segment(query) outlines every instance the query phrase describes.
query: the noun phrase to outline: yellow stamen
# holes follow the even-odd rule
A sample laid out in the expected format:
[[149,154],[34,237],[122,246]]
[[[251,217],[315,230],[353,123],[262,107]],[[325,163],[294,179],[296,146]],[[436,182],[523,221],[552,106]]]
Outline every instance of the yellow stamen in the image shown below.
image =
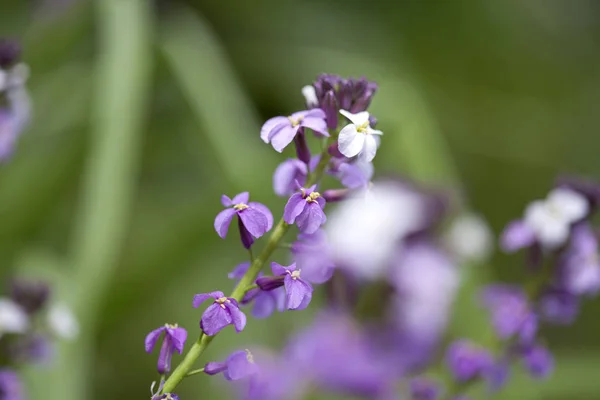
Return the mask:
[[317,199],[321,196],[319,192],[312,192],[307,198],[306,196],[306,201],[310,203],[311,202],[316,202]]
[[246,355],[248,362],[253,363],[255,363],[252,353],[247,349],[245,349]]
[[215,300],[215,302],[219,304],[224,310],[226,307],[224,303],[230,303],[231,301],[226,297],[222,297],[220,298]]
[[239,211],[244,210],[250,207],[248,205],[243,203],[240,203],[233,206],[234,209]]
[[299,279],[300,275],[301,270],[294,270],[296,271],[292,271],[290,274],[293,280]]
[[365,134],[367,133],[367,129],[369,126],[369,121],[367,121],[365,122],[359,126],[357,126],[357,132]]
[[288,116],[288,119],[292,125],[292,127],[296,127],[297,126],[302,122],[302,118],[295,119],[291,116]]

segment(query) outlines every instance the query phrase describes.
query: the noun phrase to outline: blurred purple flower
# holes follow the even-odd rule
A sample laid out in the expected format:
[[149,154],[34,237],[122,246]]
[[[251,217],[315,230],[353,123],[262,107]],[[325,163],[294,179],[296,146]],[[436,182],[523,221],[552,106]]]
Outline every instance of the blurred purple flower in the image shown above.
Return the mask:
[[[285,292],[283,288],[279,288],[269,291],[264,291],[259,288],[253,288],[246,293],[240,303],[244,305],[251,303],[254,304],[252,311],[252,315],[256,318],[261,319],[269,317],[275,310],[282,312],[285,308]],[[249,262],[238,264],[232,272],[228,274],[228,278],[238,280],[242,278],[250,266]],[[258,278],[262,277],[262,271],[258,276]]]
[[244,379],[252,376],[258,373],[258,367],[254,360],[252,353],[248,350],[242,351],[235,351],[223,362],[210,362],[205,365],[204,369],[204,373],[211,375],[222,373],[226,380],[231,381]]
[[446,362],[452,374],[457,381],[461,382],[465,382],[478,377],[483,377],[493,365],[493,359],[489,352],[467,340],[461,340],[455,342],[449,346],[446,355]]
[[440,397],[441,393],[441,389],[440,385],[436,382],[427,378],[419,377],[411,380],[410,383],[410,391],[412,400],[436,400]]
[[4,368],[0,370],[0,400],[24,400],[25,396],[24,389],[21,381],[18,375],[11,369]]
[[9,289],[11,299],[30,315],[42,309],[46,305],[50,295],[50,287],[45,282],[20,279],[15,279],[10,282]]
[[317,284],[322,284],[329,280],[333,275],[335,266],[331,257],[327,236],[323,230],[320,229],[312,234],[299,234],[296,242],[293,243],[291,251],[294,256],[296,267],[302,271],[303,276],[310,282]]
[[229,226],[234,216],[238,215],[238,224],[242,242],[245,248],[249,249],[254,242],[254,238],[258,238],[270,230],[273,224],[273,217],[270,211],[265,205],[255,202],[249,202],[249,192],[244,192],[237,195],[232,199],[224,195],[221,198],[222,206],[229,207],[220,212],[215,219],[214,226],[215,230],[221,238],[225,238],[227,234]]
[[484,289],[481,297],[484,306],[490,311],[492,319],[492,324],[499,338],[505,340],[518,336],[521,342],[525,343],[529,343],[533,341],[537,332],[538,320],[536,315],[531,308],[524,292],[518,287],[506,285],[491,285]]
[[205,301],[211,298],[215,300],[204,312],[201,318],[200,326],[204,333],[209,336],[213,336],[228,325],[233,324],[237,333],[241,332],[244,328],[246,324],[246,316],[239,308],[238,302],[234,298],[226,297],[223,292],[217,291],[213,292],[205,293],[195,295],[193,301],[193,307],[197,308]]
[[556,324],[570,325],[574,322],[579,312],[579,300],[577,296],[565,290],[554,288],[545,291],[541,296],[538,305],[540,317],[549,322]]
[[559,286],[576,295],[596,294],[600,289],[600,262],[598,252],[598,240],[590,225],[586,224],[576,225],[573,231],[571,243],[566,253],[561,261],[559,276]]
[[309,188],[300,188],[299,192],[293,194],[289,199],[284,210],[284,219],[286,223],[291,224],[296,223],[301,233],[311,234],[317,231],[321,225],[325,223],[327,219],[323,211],[326,203],[325,199],[319,193],[315,191],[317,185],[314,185]]
[[288,145],[292,142],[301,128],[308,128],[312,130],[317,134],[329,137],[325,120],[325,113],[319,109],[313,109],[304,111],[297,112],[288,117],[280,116],[272,118],[266,121],[262,127],[260,135],[262,140],[266,143],[270,143],[276,151],[281,152]]
[[551,353],[544,347],[538,345],[525,348],[522,352],[522,358],[524,365],[532,377],[539,379],[544,379],[550,375],[554,368],[554,359]]
[[159,355],[157,367],[158,373],[162,375],[170,371],[172,355],[175,350],[180,354],[182,353],[187,337],[187,331],[183,328],[178,327],[178,325],[165,324],[165,325],[151,332],[146,336],[145,343],[145,349],[147,353],[151,353],[153,350],[161,334],[164,333],[164,337]]

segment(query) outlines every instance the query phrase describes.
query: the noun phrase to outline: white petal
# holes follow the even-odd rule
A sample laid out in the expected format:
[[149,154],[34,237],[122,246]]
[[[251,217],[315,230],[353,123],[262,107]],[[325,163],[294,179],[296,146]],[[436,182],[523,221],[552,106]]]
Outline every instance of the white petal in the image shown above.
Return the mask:
[[358,133],[355,125],[349,124],[343,128],[340,132],[338,139],[338,149],[344,156],[349,157],[353,157],[357,155],[363,148],[365,141],[365,135]]
[[450,250],[462,261],[469,261],[480,262],[488,259],[493,249],[493,235],[488,225],[480,216],[473,214],[463,214],[453,221],[450,229],[445,237],[445,241]]
[[72,312],[70,308],[62,304],[56,304],[48,311],[48,325],[57,336],[66,339],[74,339],[79,334],[79,324],[75,316]]
[[377,141],[374,136],[366,135],[364,141],[363,150],[360,152],[359,159],[364,162],[371,162],[375,157],[378,145]]
[[589,212],[589,205],[585,197],[571,190],[562,188],[558,188],[549,193],[548,200],[549,206],[562,216],[567,223],[572,223],[584,217]]
[[382,131],[373,129],[369,126],[366,129],[366,133],[369,134],[379,135],[383,135],[383,133]]
[[542,227],[536,233],[539,241],[544,247],[549,248],[555,248],[560,246],[565,243],[569,235],[570,231],[569,225],[560,220],[550,220]]
[[525,211],[524,216],[524,220],[526,224],[536,232],[544,226],[549,220],[553,218],[548,209],[546,202],[542,200],[538,200],[529,204]]
[[26,312],[18,305],[11,300],[7,299],[0,299],[0,335],[5,332],[12,333],[23,333],[29,328],[29,321]]
[[8,76],[7,72],[1,69],[0,70],[0,91],[4,91],[6,88],[8,84]]
[[340,113],[353,123],[354,125],[359,126],[364,124],[368,122],[369,120],[369,113],[366,111],[360,112],[356,114],[353,114],[345,110],[340,110]]
[[316,107],[318,104],[318,100],[314,86],[311,85],[307,85],[302,88],[302,93],[305,99],[306,105],[309,107]]

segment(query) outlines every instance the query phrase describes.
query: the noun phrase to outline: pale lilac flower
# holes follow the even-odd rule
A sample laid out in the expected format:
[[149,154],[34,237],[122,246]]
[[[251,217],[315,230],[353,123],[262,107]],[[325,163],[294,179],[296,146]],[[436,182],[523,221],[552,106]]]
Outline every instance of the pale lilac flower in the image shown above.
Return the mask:
[[224,378],[229,381],[234,381],[244,379],[251,377],[259,372],[258,367],[251,352],[247,349],[242,351],[237,351],[233,353],[223,362],[210,362],[205,365],[204,372],[209,375],[214,375],[219,373],[223,373]]
[[524,349],[522,353],[522,359],[524,365],[532,377],[540,379],[543,379],[549,376],[554,368],[554,359],[551,353],[545,347],[537,345]]
[[62,303],[58,303],[51,306],[48,312],[47,319],[48,325],[54,334],[63,339],[72,340],[78,336],[80,329],[79,323],[71,308]]
[[421,377],[417,377],[410,380],[410,392],[412,400],[435,400],[439,399],[442,391],[441,390],[440,384],[430,379]]
[[535,313],[534,313],[524,292],[518,287],[506,285],[492,285],[487,287],[483,290],[482,297],[483,305],[490,311],[492,319],[492,324],[499,338],[505,340],[518,336],[521,342],[525,343],[529,343],[533,341],[537,332],[538,324],[538,319]]
[[227,234],[229,226],[234,216],[238,215],[238,225],[242,242],[245,248],[250,248],[254,242],[254,238],[259,238],[271,229],[273,224],[273,217],[271,212],[265,205],[255,202],[249,202],[249,192],[244,192],[237,195],[232,199],[224,195],[221,198],[222,206],[229,207],[220,212],[215,219],[214,226],[215,230],[221,238],[225,238]]
[[10,299],[0,298],[0,337],[5,333],[24,333],[30,326],[28,314],[21,307]]
[[559,282],[559,286],[576,295],[595,294],[600,290],[600,263],[598,251],[598,240],[590,225],[584,224],[575,227],[573,231],[571,243],[560,263]]
[[569,325],[573,323],[578,315],[580,306],[578,296],[566,290],[557,288],[552,288],[545,291],[541,297],[538,306],[540,317],[551,323],[558,324]]
[[310,85],[305,85],[301,90],[301,92],[305,99],[305,103],[307,107],[307,109],[310,109],[315,108],[319,106],[319,100],[318,100],[314,86]]
[[22,383],[18,375],[12,370],[7,368],[2,368],[4,369],[0,369],[0,400],[24,400],[25,398],[24,388]]
[[369,120],[369,112],[363,111],[357,114],[353,114],[345,110],[340,110],[340,113],[350,120],[351,124],[346,125],[340,132],[338,138],[338,146],[341,153],[347,157],[353,157],[358,155],[359,159],[365,162],[371,162],[375,156],[379,143],[379,139],[378,135],[382,135],[384,133],[370,127]]
[[309,165],[297,159],[289,159],[281,163],[276,169],[273,176],[273,182],[274,192],[279,196],[290,196],[298,189],[298,185],[303,186],[306,182],[309,170],[313,172],[320,158],[317,156],[312,158]]
[[273,290],[284,285],[286,293],[286,308],[290,310],[302,310],[306,308],[310,302],[312,298],[313,289],[312,285],[301,277],[301,270],[297,268],[295,263],[286,267],[272,261],[271,267],[274,277],[267,277],[259,278],[256,282],[261,289],[267,291]]
[[[252,314],[255,318],[262,319],[267,318],[276,310],[280,312],[284,311],[285,307],[285,291],[282,287],[268,291],[264,291],[259,288],[253,288],[246,293],[241,301],[242,306],[253,302]],[[228,276],[231,279],[241,279],[245,274],[250,266],[249,261],[238,265]],[[258,278],[262,277],[262,271],[258,276]]]
[[337,175],[343,185],[350,189],[364,189],[368,187],[374,172],[374,168],[372,163],[358,160],[353,163],[342,163],[337,169]]
[[291,224],[295,222],[301,233],[311,234],[317,231],[321,225],[325,223],[327,219],[323,211],[326,203],[325,199],[319,193],[315,191],[317,185],[314,185],[309,188],[300,188],[299,192],[293,194],[289,199],[284,210],[284,219],[286,223]]
[[487,383],[489,392],[491,393],[495,393],[502,389],[506,384],[510,375],[510,359],[507,357],[495,362],[488,370],[485,374],[485,379]]
[[301,128],[308,128],[317,134],[329,137],[325,120],[325,113],[320,109],[309,110],[297,112],[287,117],[281,116],[272,118],[266,121],[261,130],[261,139],[266,143],[270,143],[276,151],[281,152],[288,145],[292,142]]
[[291,251],[294,256],[295,263],[298,269],[302,270],[302,274],[308,281],[316,284],[320,284],[324,283],[330,279],[334,273],[335,265],[331,256],[327,235],[323,230],[319,229],[314,234],[299,234],[296,242],[293,243]]
[[151,354],[160,336],[164,333],[163,340],[159,355],[157,367],[158,373],[162,375],[170,371],[172,355],[175,350],[180,354],[182,353],[187,337],[187,331],[176,324],[165,324],[165,325],[152,331],[146,336],[145,343],[145,351]]
[[200,322],[200,326],[204,333],[209,336],[213,336],[228,325],[233,324],[238,333],[242,331],[246,324],[246,316],[239,308],[238,302],[234,298],[226,297],[223,292],[217,291],[195,295],[193,301],[193,307],[197,308],[205,301],[211,298],[215,301],[207,308],[203,314]]
[[467,340],[460,340],[451,344],[446,353],[446,362],[452,374],[457,381],[461,382],[465,382],[478,377],[484,377],[493,364],[493,359],[489,352]]

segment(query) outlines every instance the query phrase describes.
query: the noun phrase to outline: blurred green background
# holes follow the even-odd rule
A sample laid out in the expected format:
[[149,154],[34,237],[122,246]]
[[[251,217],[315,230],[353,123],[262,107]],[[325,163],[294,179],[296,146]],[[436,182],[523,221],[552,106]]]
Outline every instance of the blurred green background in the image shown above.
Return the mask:
[[[375,163],[379,172],[403,173],[425,182],[462,189],[471,207],[486,216],[496,232],[521,213],[526,201],[544,196],[557,173],[571,172],[593,177],[600,174],[598,158],[600,115],[600,3],[594,0],[412,1],[276,1],[196,1],[104,0],[95,2],[59,0],[2,0],[0,7],[0,34],[23,39],[24,59],[31,67],[30,88],[35,108],[33,123],[20,142],[14,159],[0,168],[0,275],[18,274],[43,276],[55,283],[59,296],[75,307],[83,327],[78,342],[63,344],[53,367],[26,371],[31,399],[60,400],[149,398],[149,386],[155,374],[156,355],[145,354],[141,345],[147,332],[166,322],[179,322],[196,338],[200,312],[190,307],[193,293],[232,288],[225,274],[247,257],[234,235],[221,241],[212,228],[222,192],[231,195],[246,189],[280,215],[284,201],[272,196],[271,173],[284,158],[258,139],[261,121],[303,108],[300,88],[322,72],[368,77],[381,85],[371,108],[386,136]],[[542,385],[518,374],[499,398],[540,399],[598,399],[600,395],[600,304],[590,300],[575,327],[546,330],[544,334],[558,358],[557,372]],[[226,329],[201,360],[217,359],[248,343],[282,344],[288,332],[309,321],[316,307],[304,313],[285,313],[260,324],[251,321],[242,336]],[[459,300],[453,334],[477,336],[484,328],[483,317],[472,300],[473,281],[523,279],[520,258],[496,256],[489,266],[470,271],[470,282]],[[178,390],[182,399],[229,398],[223,380],[197,377],[185,381]]]

